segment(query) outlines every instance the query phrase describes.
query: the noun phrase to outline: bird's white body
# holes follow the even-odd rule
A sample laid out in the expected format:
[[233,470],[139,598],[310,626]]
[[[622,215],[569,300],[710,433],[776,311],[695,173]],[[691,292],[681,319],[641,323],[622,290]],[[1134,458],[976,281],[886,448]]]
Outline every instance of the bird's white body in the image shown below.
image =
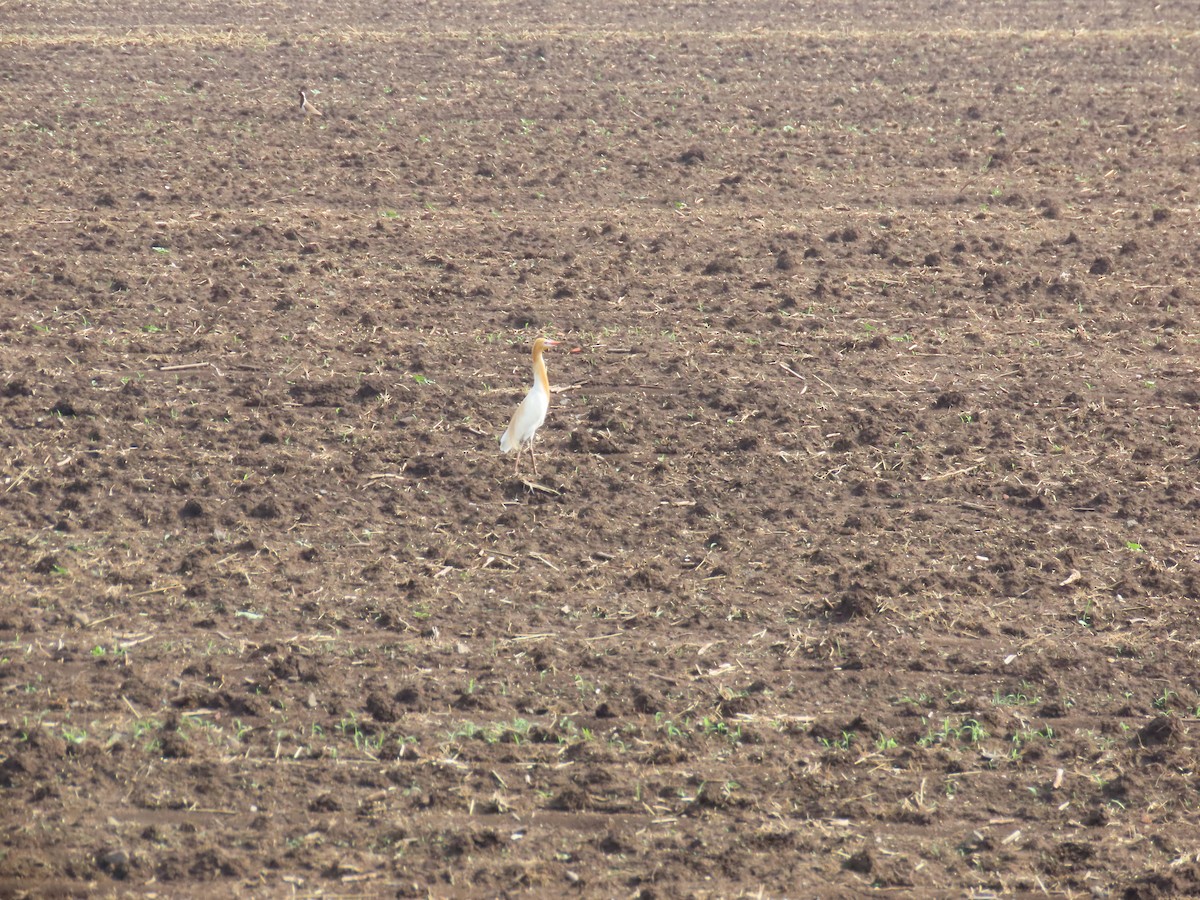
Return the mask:
[[539,381],[535,382],[514,413],[506,430],[501,436],[500,443],[503,452],[508,453],[528,443],[532,442],[537,431],[545,421],[549,406],[549,393]]
[[533,453],[533,444],[538,430],[544,422],[549,408],[550,392],[547,369],[542,355],[545,347],[553,346],[558,342],[539,337],[533,344],[533,361],[534,383],[512,416],[507,428],[500,438],[500,448],[506,454],[517,450],[516,464],[519,468],[520,454],[525,447],[529,448],[531,458],[536,474],[536,460]]

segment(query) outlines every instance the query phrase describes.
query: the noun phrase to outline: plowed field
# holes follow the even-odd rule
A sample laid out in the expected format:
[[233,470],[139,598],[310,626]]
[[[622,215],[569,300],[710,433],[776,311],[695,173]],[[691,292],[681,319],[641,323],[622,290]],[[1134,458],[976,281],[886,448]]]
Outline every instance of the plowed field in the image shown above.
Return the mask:
[[[0,896],[795,896],[1179,896],[1200,893],[1197,852],[1200,625],[1200,237],[1200,36],[1191,2],[850,3],[508,4],[106,4],[53,0],[0,13]],[[554,392],[533,471],[500,454],[496,439],[530,382],[529,346],[541,334],[563,341],[547,355]],[[299,114],[301,88],[323,115]]]

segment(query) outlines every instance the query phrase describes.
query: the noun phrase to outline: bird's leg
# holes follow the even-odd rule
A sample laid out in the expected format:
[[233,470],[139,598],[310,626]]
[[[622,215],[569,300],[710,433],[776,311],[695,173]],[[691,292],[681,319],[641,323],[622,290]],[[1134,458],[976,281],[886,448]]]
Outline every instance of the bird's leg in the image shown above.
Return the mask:
[[519,475],[519,464],[520,458],[522,451],[522,447],[518,444],[515,462],[514,471],[514,476]]
[[535,436],[531,436],[529,443],[529,447],[530,457],[535,477],[539,475],[536,468],[536,457],[534,453],[534,444]]

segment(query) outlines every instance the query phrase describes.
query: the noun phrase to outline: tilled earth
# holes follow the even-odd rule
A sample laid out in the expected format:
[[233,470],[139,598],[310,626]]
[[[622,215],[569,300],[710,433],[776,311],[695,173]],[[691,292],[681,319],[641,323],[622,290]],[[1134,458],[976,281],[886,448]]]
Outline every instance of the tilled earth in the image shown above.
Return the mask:
[[[828,3],[400,4],[86,4],[11,4],[0,15],[0,450],[0,896],[689,896],[1024,895],[1160,897],[1200,893],[1196,838],[1200,563],[1200,334],[1197,315],[1200,40],[1190,2]],[[516,475],[495,440],[530,381],[528,346],[541,333],[564,341],[547,356],[555,392],[533,470]],[[324,115],[298,115],[301,87]]]

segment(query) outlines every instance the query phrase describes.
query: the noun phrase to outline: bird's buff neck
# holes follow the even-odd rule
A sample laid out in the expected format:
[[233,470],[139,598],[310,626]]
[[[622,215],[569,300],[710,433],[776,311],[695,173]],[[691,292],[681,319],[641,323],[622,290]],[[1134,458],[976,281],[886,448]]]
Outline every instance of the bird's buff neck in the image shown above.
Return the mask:
[[543,348],[540,344],[534,348],[533,359],[533,365],[535,377],[535,383],[540,385],[548,396],[550,389],[548,378],[548,372],[543,357]]

